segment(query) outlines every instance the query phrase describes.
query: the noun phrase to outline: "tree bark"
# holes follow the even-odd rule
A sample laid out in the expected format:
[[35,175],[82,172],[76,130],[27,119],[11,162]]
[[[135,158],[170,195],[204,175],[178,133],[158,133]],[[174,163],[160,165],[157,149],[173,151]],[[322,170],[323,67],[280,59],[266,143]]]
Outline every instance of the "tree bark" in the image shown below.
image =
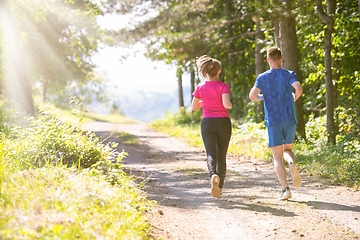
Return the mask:
[[43,100],[45,104],[47,100],[47,96],[48,84],[48,80],[44,80],[43,87]]
[[17,103],[19,104],[21,110],[31,115],[35,116],[32,94],[32,90],[27,78],[25,70],[25,65],[23,59],[22,52],[20,44],[20,35],[13,20],[10,10],[9,4],[9,0],[0,0],[0,10],[1,26],[3,34],[3,38],[10,56],[9,63],[10,71],[5,71],[4,84],[6,87],[6,95]]
[[183,91],[182,82],[182,74],[178,73],[178,86],[179,100],[179,104],[180,110],[183,106],[184,107]]
[[195,71],[193,67],[190,72],[191,89],[191,100],[193,99],[193,95],[192,95],[195,90]]
[[[289,9],[286,15],[280,20],[279,29],[280,34],[279,39],[281,39],[281,46],[280,46],[282,53],[283,60],[282,63],[282,68],[293,71],[295,72],[300,83],[302,83],[302,73],[299,66],[299,52],[297,46],[297,42],[296,25],[294,16],[291,14]],[[303,139],[306,139],[305,126],[303,107],[303,99],[301,96],[295,103],[298,123],[297,127],[297,131]]]
[[336,128],[334,118],[334,100],[333,95],[334,91],[333,88],[334,88],[332,80],[333,80],[332,69],[332,62],[331,55],[332,43],[331,36],[334,29],[334,20],[332,16],[335,12],[336,4],[336,0],[327,0],[327,9],[328,15],[324,12],[321,0],[317,0],[316,5],[318,14],[320,18],[327,26],[325,29],[324,44],[325,73],[326,100],[327,129],[328,144],[336,144]]
[[276,20],[273,22],[274,26],[274,34],[275,46],[279,47],[281,50],[281,44],[280,33],[279,24],[279,20]]
[[[234,41],[229,41],[228,44],[228,59],[229,63],[228,74],[229,79],[230,89],[232,96],[234,93],[234,61],[234,57],[232,53],[234,52]],[[229,20],[231,19],[232,7],[232,0],[225,0],[225,13],[228,21]],[[227,27],[226,32],[228,39],[232,39],[233,37],[233,33],[232,29],[233,25],[232,24],[228,24]]]
[[[255,20],[256,28],[255,43],[256,41],[255,52],[255,75],[257,76],[262,73],[266,71],[266,62],[264,56],[264,52],[261,51],[264,45],[263,42],[265,40],[265,36],[263,32],[261,30],[261,23],[259,17],[259,13],[260,12],[256,11],[256,16]],[[264,113],[264,105],[262,102],[258,105],[259,121],[263,121],[265,116]],[[255,0],[261,3],[264,2],[261,0]]]

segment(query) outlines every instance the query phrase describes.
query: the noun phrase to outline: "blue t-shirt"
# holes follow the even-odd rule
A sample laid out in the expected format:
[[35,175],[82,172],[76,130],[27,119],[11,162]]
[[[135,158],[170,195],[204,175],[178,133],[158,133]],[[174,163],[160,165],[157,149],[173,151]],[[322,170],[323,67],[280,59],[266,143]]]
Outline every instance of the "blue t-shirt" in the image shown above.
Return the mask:
[[297,77],[295,72],[287,70],[281,68],[279,69],[271,69],[263,73],[258,75],[254,87],[258,88],[262,91],[264,99],[264,103],[265,119],[264,125],[269,126],[273,125],[286,124],[297,124],[296,111],[294,101],[292,94],[292,83],[298,81]]

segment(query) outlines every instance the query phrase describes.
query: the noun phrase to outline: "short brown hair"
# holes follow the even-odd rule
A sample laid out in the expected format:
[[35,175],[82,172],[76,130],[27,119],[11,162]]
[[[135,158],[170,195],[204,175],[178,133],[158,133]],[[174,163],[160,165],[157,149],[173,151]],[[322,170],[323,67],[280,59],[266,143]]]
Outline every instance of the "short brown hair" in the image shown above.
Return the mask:
[[219,60],[211,58],[206,55],[200,56],[202,57],[197,58],[196,63],[200,73],[205,77],[206,75],[207,74],[212,77],[216,76],[221,68],[221,63]]
[[281,59],[282,55],[281,57],[281,52],[280,48],[276,47],[272,47],[267,50],[267,55],[269,59],[273,60],[277,60]]

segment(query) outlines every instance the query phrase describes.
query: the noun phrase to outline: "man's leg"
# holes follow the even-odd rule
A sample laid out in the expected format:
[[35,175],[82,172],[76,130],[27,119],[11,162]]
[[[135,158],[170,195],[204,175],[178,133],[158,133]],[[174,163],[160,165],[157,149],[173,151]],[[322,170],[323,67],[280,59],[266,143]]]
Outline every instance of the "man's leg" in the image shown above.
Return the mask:
[[276,171],[278,178],[282,186],[282,189],[284,189],[289,186],[288,185],[286,175],[286,171],[285,166],[283,160],[283,145],[281,145],[277,146],[271,147],[272,153],[273,151],[274,163],[275,171]]
[[289,164],[290,168],[290,172],[292,176],[292,180],[294,188],[295,187],[300,187],[302,184],[302,177],[301,177],[297,167],[295,164],[295,156],[293,152],[292,153],[292,148],[293,144],[285,144],[284,147],[284,151],[283,156],[284,154],[284,158]]
[[288,162],[289,166],[290,164],[294,164],[296,163],[295,160],[295,156],[293,152],[292,153],[293,144],[284,144],[283,151],[285,152],[283,153],[285,161]]

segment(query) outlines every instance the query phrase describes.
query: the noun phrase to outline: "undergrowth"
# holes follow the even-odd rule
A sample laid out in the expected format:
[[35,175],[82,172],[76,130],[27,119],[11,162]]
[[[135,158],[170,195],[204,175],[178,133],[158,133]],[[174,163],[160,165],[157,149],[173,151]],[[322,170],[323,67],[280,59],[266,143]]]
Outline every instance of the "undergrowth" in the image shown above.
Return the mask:
[[[346,186],[360,188],[360,144],[359,140],[341,133],[337,137],[337,143],[334,147],[326,144],[326,121],[325,117],[314,118],[312,115],[306,125],[306,129],[307,141],[299,140],[295,140],[294,147],[294,152],[297,158],[297,163],[302,172],[306,172],[312,175],[317,175],[326,178],[335,183],[342,183]],[[229,147],[228,153],[237,156],[244,156],[272,161],[272,152],[268,147],[267,132],[266,127],[261,123],[246,122],[239,125],[236,120],[232,120],[232,135]],[[202,141],[200,129],[201,115],[201,110],[194,113],[182,111],[176,114],[167,114],[164,119],[153,121],[150,125],[154,128],[161,131],[184,140],[192,146],[204,148]]]
[[1,109],[0,142],[0,213],[0,239],[148,239],[150,227],[144,214],[154,203],[147,200],[145,195],[139,191],[133,180],[121,168],[121,160],[128,154],[124,152],[119,153],[115,149],[116,143],[105,144],[98,139],[94,133],[83,131],[75,125],[71,126],[48,110],[42,110],[39,116],[27,118],[21,114],[17,114],[5,109]]

